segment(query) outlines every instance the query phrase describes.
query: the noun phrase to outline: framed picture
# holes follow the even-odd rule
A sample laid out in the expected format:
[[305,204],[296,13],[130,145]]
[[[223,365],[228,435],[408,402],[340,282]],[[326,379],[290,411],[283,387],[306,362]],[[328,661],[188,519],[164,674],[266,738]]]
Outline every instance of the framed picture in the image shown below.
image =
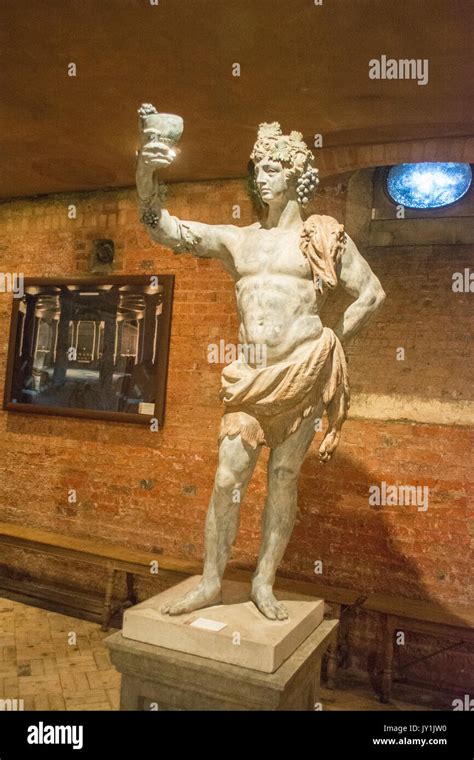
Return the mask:
[[150,276],[109,276],[72,279],[42,278],[25,278],[20,294],[13,299],[13,304],[3,409],[14,412],[62,415],[149,424],[154,419],[160,427],[164,420],[166,386],[174,279],[174,275],[154,275]]

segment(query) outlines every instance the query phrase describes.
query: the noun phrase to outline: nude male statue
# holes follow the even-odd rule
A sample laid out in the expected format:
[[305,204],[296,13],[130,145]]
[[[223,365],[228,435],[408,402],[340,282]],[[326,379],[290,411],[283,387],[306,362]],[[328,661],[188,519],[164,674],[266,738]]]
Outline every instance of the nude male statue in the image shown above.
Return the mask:
[[[221,602],[221,581],[239,527],[240,505],[263,445],[269,446],[268,493],[262,519],[262,538],[257,567],[252,579],[251,598],[266,618],[284,620],[289,616],[286,607],[272,594],[276,571],[286,549],[296,517],[298,476],[317,424],[326,409],[329,426],[319,450],[321,461],[328,460],[336,447],[349,402],[346,362],[342,346],[364,325],[386,297],[380,283],[343,228],[331,217],[314,215],[305,220],[302,207],[307,204],[318,182],[312,156],[298,131],[283,136],[279,123],[261,124],[251,158],[251,175],[265,210],[264,220],[242,228],[230,224],[216,225],[180,220],[168,213],[159,199],[155,170],[169,166],[176,153],[150,129],[149,138],[137,159],[136,180],[142,218],[153,240],[176,251],[188,251],[197,256],[217,258],[234,279],[240,321],[239,342],[243,345],[264,345],[266,360],[264,368],[241,359],[223,368],[221,396],[225,409],[219,436],[218,466],[205,525],[205,554],[203,574],[198,586],[162,609],[173,616]],[[333,331],[322,324],[320,313],[328,291],[339,283],[354,299]]]

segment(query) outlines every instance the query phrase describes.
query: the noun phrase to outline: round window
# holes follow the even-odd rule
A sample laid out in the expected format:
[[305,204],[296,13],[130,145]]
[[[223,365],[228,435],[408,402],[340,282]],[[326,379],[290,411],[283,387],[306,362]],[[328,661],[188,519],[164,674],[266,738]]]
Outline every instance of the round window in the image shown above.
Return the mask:
[[386,181],[388,193],[394,202],[409,208],[436,208],[451,204],[463,197],[470,187],[472,180],[472,173],[471,166],[466,163],[437,163],[426,162],[420,163],[402,164],[390,167]]

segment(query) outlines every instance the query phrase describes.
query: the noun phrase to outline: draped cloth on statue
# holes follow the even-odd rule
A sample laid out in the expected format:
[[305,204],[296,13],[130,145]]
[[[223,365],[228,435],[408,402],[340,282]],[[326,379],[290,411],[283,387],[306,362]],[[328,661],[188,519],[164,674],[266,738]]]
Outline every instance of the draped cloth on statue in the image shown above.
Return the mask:
[[334,218],[323,215],[312,215],[305,221],[300,238],[300,250],[307,259],[311,268],[314,283],[317,291],[322,293],[325,287],[331,289],[337,287],[337,273],[336,268],[346,244],[346,236],[343,225],[338,223]]
[[[284,361],[266,367],[252,367],[241,357],[224,368],[222,373],[220,398],[224,401],[225,410],[219,433],[219,442],[226,436],[239,434],[252,447],[263,444],[273,447],[283,442],[287,437],[298,429],[303,419],[309,417],[321,401],[328,414],[329,426],[325,438],[339,430],[347,415],[350,399],[346,360],[340,341],[330,328],[324,327],[321,336],[309,346],[307,354],[295,361]],[[337,264],[345,244],[344,228],[331,217],[314,215],[305,221],[300,240],[300,248],[310,264],[315,288],[319,291],[337,286]]]

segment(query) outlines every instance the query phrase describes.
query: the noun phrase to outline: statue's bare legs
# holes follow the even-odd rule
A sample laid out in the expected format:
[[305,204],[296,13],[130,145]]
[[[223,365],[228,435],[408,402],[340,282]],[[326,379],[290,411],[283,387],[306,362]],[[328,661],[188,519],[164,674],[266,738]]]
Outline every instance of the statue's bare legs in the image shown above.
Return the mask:
[[288,618],[288,612],[285,606],[276,600],[273,591],[276,571],[285,552],[292,532],[297,511],[297,482],[301,466],[315,433],[315,421],[322,413],[321,408],[311,417],[303,421],[299,429],[271,451],[268,467],[268,494],[262,518],[262,539],[257,568],[253,577],[251,597],[259,609],[267,618],[282,620]]
[[[162,608],[162,612],[176,615],[220,603],[222,579],[239,526],[240,506],[258,458],[260,447],[255,450],[242,441],[239,435],[223,439],[219,451],[219,462],[206,521],[205,536],[205,559],[202,579],[196,588]],[[261,612],[270,619],[285,619],[289,616],[286,608],[275,599],[272,589],[277,568],[285,552],[295,521],[297,506],[297,481],[300,469],[315,432],[314,419],[321,414],[321,410],[303,422],[298,430],[285,441],[271,451],[268,467],[268,495],[262,519],[262,540],[257,569],[253,577],[251,597]]]
[[240,519],[240,505],[245,493],[259,455],[261,447],[253,449],[237,436],[223,438],[219,448],[219,459],[214,486],[206,519],[205,532],[205,559],[202,579],[196,588],[162,608],[162,612],[176,615],[221,602],[221,587],[222,577],[238,530]]

